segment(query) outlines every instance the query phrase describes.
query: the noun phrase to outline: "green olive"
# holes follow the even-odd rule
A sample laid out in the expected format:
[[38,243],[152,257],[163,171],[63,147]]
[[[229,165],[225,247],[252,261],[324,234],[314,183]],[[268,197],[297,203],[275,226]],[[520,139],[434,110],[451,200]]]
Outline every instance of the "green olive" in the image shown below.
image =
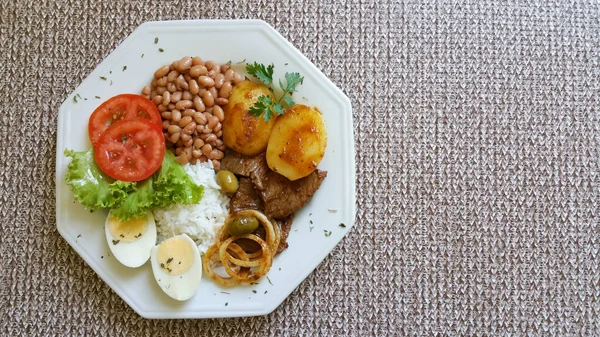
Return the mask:
[[238,189],[238,181],[235,175],[231,172],[227,170],[220,170],[216,176],[216,180],[218,184],[225,193],[230,194],[235,193]]
[[252,216],[248,216],[238,215],[231,218],[227,223],[227,229],[230,235],[235,236],[239,236],[252,233],[258,228],[259,224],[258,220]]

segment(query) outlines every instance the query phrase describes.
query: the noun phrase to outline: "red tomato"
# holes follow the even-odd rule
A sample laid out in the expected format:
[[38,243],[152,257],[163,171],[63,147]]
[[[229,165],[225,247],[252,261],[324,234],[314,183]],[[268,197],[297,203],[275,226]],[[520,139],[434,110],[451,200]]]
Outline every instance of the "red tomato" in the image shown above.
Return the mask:
[[120,94],[109,99],[96,108],[89,119],[88,126],[88,133],[92,144],[96,144],[96,142],[102,133],[112,124],[122,119],[132,119],[138,117],[145,118],[160,126],[162,122],[161,116],[157,108],[153,102],[140,95],[130,94]]
[[112,178],[123,181],[139,181],[148,178],[161,166],[165,152],[165,140],[161,129],[148,119],[140,118],[135,118],[131,120],[121,120],[110,125],[99,137],[94,148],[95,161],[100,169]]

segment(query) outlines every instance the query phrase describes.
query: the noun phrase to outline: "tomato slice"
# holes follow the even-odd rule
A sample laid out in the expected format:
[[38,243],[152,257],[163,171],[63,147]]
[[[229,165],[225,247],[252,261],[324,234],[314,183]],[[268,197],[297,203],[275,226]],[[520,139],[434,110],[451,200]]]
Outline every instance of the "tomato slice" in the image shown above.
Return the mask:
[[95,161],[100,169],[112,178],[123,181],[139,181],[148,178],[161,166],[165,152],[165,141],[162,129],[148,119],[140,118],[135,118],[131,120],[125,119],[111,124],[99,137],[94,148]]
[[88,133],[92,144],[95,144],[102,133],[112,124],[122,119],[143,118],[148,119],[160,127],[162,122],[161,116],[155,104],[151,101],[142,96],[133,94],[120,94],[109,99],[96,108],[89,118],[88,127]]

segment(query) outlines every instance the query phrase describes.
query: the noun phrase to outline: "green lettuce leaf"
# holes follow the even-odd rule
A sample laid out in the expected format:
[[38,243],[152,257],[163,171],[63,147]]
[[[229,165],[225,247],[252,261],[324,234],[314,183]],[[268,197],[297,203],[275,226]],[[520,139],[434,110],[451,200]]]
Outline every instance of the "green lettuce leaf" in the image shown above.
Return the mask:
[[149,178],[140,182],[128,182],[116,181],[103,173],[96,165],[93,156],[93,151],[77,152],[65,149],[65,155],[72,158],[65,178],[75,197],[84,207],[94,210],[102,208],[111,208],[113,215],[123,221],[142,216],[149,210],[174,204],[187,204],[198,203],[203,195],[204,187],[196,185],[180,164],[176,161],[175,157],[170,151],[166,151],[161,168]]
[[92,151],[78,152],[70,150],[64,150],[65,156],[73,158],[68,165],[68,170],[65,177],[66,183],[74,194],[76,200],[87,209],[96,210],[103,208],[112,208],[120,204],[123,199],[131,192],[135,189],[136,183],[119,181],[113,179],[104,174],[97,166],[94,160]]

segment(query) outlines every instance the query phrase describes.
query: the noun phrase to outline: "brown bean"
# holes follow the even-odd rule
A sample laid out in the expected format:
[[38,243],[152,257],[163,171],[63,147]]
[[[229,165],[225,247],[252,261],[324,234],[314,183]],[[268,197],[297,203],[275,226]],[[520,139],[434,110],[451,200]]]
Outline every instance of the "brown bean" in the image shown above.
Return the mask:
[[169,66],[162,66],[157,70],[155,71],[154,76],[155,79],[159,79],[163,77],[168,74],[169,70]]
[[166,120],[170,120],[172,118],[172,114],[171,111],[167,111],[169,110],[165,111],[161,113],[161,117]]
[[219,123],[214,127],[216,128],[213,128],[213,132],[216,132],[214,133],[221,131],[222,127],[222,125],[223,124]]
[[175,110],[175,104],[171,103],[169,104],[168,105],[168,109],[171,110]]
[[196,138],[193,145],[195,148],[199,149],[204,145],[204,141],[202,139],[198,138]]
[[188,71],[191,68],[192,64],[192,58],[188,56],[186,56],[179,60],[177,64],[177,69],[180,73],[184,73]]
[[[223,133],[223,131],[221,130],[217,132],[214,133],[218,136],[216,137],[222,137]],[[223,151],[224,151],[226,147],[223,143],[222,147],[224,148],[218,148]]]
[[219,73],[215,75],[214,78],[215,85],[214,85],[217,89],[221,88],[221,87],[225,82],[225,78],[223,74],[221,73]]
[[215,103],[221,106],[224,106],[228,104],[229,100],[227,98],[219,97],[215,99]]
[[182,100],[176,103],[176,109],[180,110],[184,110],[192,107],[193,105],[192,101],[188,100]]
[[171,125],[169,120],[163,120],[162,123],[162,128],[165,130],[167,130],[170,125]]
[[214,149],[210,151],[207,156],[209,159],[213,160],[217,159],[218,154],[218,150]]
[[175,155],[178,156],[182,154],[184,149],[185,148],[179,147],[178,146],[175,150]]
[[184,146],[187,146],[185,147],[191,149],[193,144],[193,140],[191,137],[190,139],[185,142],[184,141]]
[[244,80],[243,76],[236,72],[235,71],[233,80],[234,84],[237,84],[243,81]]
[[190,80],[188,84],[189,90],[189,92],[193,95],[197,95],[199,90],[199,88],[198,84],[195,79],[194,81],[193,79],[191,80]]
[[158,95],[157,95],[152,98],[153,103],[156,105],[158,105],[162,103],[163,99],[162,94]]
[[193,117],[196,112],[194,109],[187,109],[181,114],[184,116],[189,116],[193,118]]
[[219,91],[219,97],[228,98],[230,97],[232,90],[232,86],[230,82],[225,82],[221,87]]
[[188,82],[193,79],[191,77],[187,72],[185,75],[184,73],[184,78],[186,82]]
[[202,134],[200,135],[205,135],[207,136],[212,133],[212,129],[208,128],[208,126],[204,126],[206,127],[202,130]]
[[210,87],[214,86],[215,83],[213,79],[207,76],[202,76],[198,77],[198,83],[204,86],[205,87]]
[[166,87],[167,83],[168,83],[167,78],[166,76],[163,76],[157,80],[157,84],[159,87],[162,86]]
[[182,96],[182,92],[180,91],[175,91],[171,96],[171,101],[172,103],[176,103],[181,100]]
[[218,169],[216,170],[220,169],[220,162],[217,160],[212,160],[213,165],[214,169]]
[[214,104],[214,97],[211,91],[206,91],[202,97],[202,100],[205,106],[210,107],[212,107]]
[[155,88],[159,85],[157,85],[157,80],[155,77],[151,82],[151,87]]
[[188,163],[189,162],[189,158],[182,154],[183,155],[176,156],[176,159],[179,164],[184,165]]
[[[196,123],[192,121],[190,123],[185,126],[182,132],[185,134],[192,135],[194,132],[196,128]],[[192,144],[188,145],[191,146],[191,145]]]
[[177,61],[173,61],[170,65],[170,69],[171,71],[176,69],[177,63]]
[[209,144],[204,144],[201,149],[202,153],[208,157],[209,153],[212,151],[212,146]]
[[151,91],[151,88],[149,86],[145,86],[142,90],[142,94],[145,95],[150,95]]
[[168,109],[168,107],[164,105],[160,104],[162,105],[157,106],[157,108],[161,113],[167,111]]
[[229,69],[225,71],[224,75],[225,81],[230,82],[232,82],[234,77],[234,71],[231,69]]
[[186,91],[183,92],[183,94],[182,99],[185,100],[192,100],[193,96],[190,92],[186,90]]
[[167,83],[167,90],[172,93],[176,91],[178,91],[178,90],[177,86],[173,83]]
[[[212,133],[208,132],[210,133],[206,133],[202,132],[204,133],[199,134],[199,138],[203,140],[206,144],[206,139],[209,135],[210,134]],[[204,130],[205,129],[201,130],[204,131]]]
[[216,87],[212,87],[208,89],[211,93],[213,97],[214,99],[215,97],[215,99],[219,97],[217,88]]
[[179,72],[176,70],[172,70],[174,71],[169,72],[167,76],[167,81],[170,82],[174,82],[175,79],[179,76]]
[[199,158],[197,159],[201,162],[207,162],[208,160],[209,159],[205,156],[203,155]]
[[196,56],[197,57],[192,58],[192,65],[195,66],[200,65],[204,62],[203,61],[200,57]]
[[214,129],[219,123],[218,117],[212,116],[208,119],[207,127],[214,130]]
[[197,124],[196,131],[197,134],[202,134],[203,131],[205,126],[203,125]]
[[178,79],[177,77],[176,85],[182,89],[183,90],[189,90],[188,81],[185,80],[184,76],[180,75],[179,75]]
[[158,87],[156,91],[157,94],[162,96],[162,95],[166,90],[167,92],[167,88],[165,87]]
[[214,70],[218,68],[218,64],[215,62],[211,60],[205,62],[205,66],[206,66],[208,70]]
[[216,105],[212,107],[214,108],[213,109],[212,112],[213,116],[217,117],[220,123],[221,122],[224,120],[224,112],[222,108],[220,106]]
[[206,110],[205,104],[204,103],[202,99],[198,96],[194,96],[193,100],[193,104],[196,110],[196,111],[203,112]]
[[190,69],[189,73],[192,78],[197,78],[200,76],[205,75],[207,74],[207,70],[205,66],[203,65],[196,65]]
[[171,97],[170,92],[166,91],[163,94],[163,99],[162,104],[166,106],[168,106],[168,105],[170,102]]
[[192,153],[195,158],[199,158],[202,154],[201,150],[197,149],[194,149],[192,152]]
[[179,126],[183,128],[184,127],[188,125],[192,120],[192,117],[190,116],[183,116],[178,123]]
[[181,128],[177,125],[173,124],[168,127],[168,133],[172,134],[176,133],[180,133],[181,132]]
[[175,109],[171,110],[171,118],[174,123],[178,123],[181,120],[182,116],[181,112],[179,110]]
[[207,123],[207,119],[206,118],[201,112],[197,111],[196,111],[193,116],[194,119],[197,124],[204,125]]
[[215,145],[217,138],[215,134],[213,133],[212,133],[208,135],[205,140],[206,143],[211,143],[209,144]]
[[173,143],[177,143],[179,141],[181,134],[179,133],[175,133],[171,135],[170,140]]
[[184,143],[188,142],[191,138],[191,135],[190,134],[182,133],[180,138]]

